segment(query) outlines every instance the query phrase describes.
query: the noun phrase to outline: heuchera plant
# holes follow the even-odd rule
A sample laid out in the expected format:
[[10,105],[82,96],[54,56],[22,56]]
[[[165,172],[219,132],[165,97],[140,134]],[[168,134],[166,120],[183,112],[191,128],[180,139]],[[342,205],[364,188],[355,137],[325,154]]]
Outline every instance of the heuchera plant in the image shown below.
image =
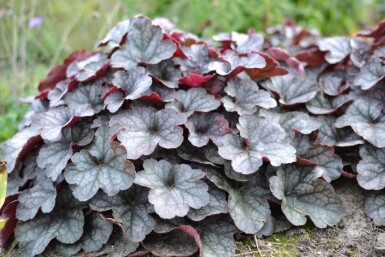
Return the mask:
[[336,225],[342,219],[344,208],[330,182],[342,177],[357,179],[360,186],[369,191],[364,210],[377,226],[385,226],[385,22],[381,22],[377,28],[365,30],[353,38],[343,37],[322,38],[318,33],[295,26],[292,22],[268,30],[267,37],[250,30],[247,34],[225,33],[214,36],[213,41],[201,39],[194,35],[178,30],[165,19],[151,20],[145,17],[136,17],[120,23],[110,31],[93,52],[79,51],[72,54],[52,70],[39,86],[39,93],[32,102],[32,108],[20,125],[20,131],[3,145],[3,155],[8,169],[7,197],[0,211],[1,217],[9,220],[0,233],[3,247],[14,233],[19,249],[28,257],[45,252],[49,256],[69,256],[91,251],[93,256],[138,256],[150,253],[157,256],[189,256],[198,252],[201,257],[227,257],[235,254],[234,234],[240,233],[266,236],[294,225],[304,225],[309,218],[318,228]]

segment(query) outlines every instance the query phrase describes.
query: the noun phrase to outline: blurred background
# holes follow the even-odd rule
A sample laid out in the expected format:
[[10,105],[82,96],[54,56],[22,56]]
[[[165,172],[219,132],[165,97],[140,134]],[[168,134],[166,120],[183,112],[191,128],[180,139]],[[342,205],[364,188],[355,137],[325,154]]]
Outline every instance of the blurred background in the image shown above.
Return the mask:
[[260,31],[272,26],[281,25],[286,18],[290,18],[300,25],[309,29],[314,28],[319,30],[325,35],[350,35],[366,26],[375,24],[384,17],[385,6],[382,0],[216,0],[107,0],[0,0],[0,143],[10,137],[16,132],[18,124],[28,108],[19,102],[18,98],[35,93],[39,81],[44,78],[52,66],[62,62],[64,57],[73,51],[80,49],[92,50],[97,42],[119,21],[139,14],[143,14],[151,18],[160,17],[167,17],[177,24],[178,28],[194,33],[202,37],[209,37],[219,32],[228,32],[233,31],[246,32],[249,27]]

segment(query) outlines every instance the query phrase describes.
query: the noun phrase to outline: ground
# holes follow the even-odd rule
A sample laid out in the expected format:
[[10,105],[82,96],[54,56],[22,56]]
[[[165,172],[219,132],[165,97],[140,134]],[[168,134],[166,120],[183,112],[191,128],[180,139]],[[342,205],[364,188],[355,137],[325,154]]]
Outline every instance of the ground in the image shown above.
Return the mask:
[[345,214],[342,221],[335,227],[320,230],[309,224],[304,227],[294,227],[285,232],[263,239],[256,239],[249,241],[252,243],[238,242],[238,251],[236,256],[241,257],[253,257],[272,256],[276,257],[287,256],[301,256],[311,257],[315,256],[336,257],[368,257],[385,256],[385,253],[382,253],[375,249],[378,235],[384,231],[374,226],[370,219],[366,217],[363,208],[364,191],[358,186],[356,181],[345,179],[332,184],[343,201],[345,208]]
[[[342,221],[337,226],[325,229],[317,229],[310,222],[303,227],[293,227],[286,231],[263,239],[254,238],[237,242],[238,247],[236,257],[293,257],[297,256],[304,257],[370,257],[385,256],[385,252],[382,253],[375,249],[378,235],[384,232],[383,230],[374,226],[370,219],[366,217],[363,208],[364,191],[358,186],[356,181],[347,179],[343,179],[332,184],[343,201],[345,208],[345,214]],[[17,257],[21,256],[16,249],[9,257]]]

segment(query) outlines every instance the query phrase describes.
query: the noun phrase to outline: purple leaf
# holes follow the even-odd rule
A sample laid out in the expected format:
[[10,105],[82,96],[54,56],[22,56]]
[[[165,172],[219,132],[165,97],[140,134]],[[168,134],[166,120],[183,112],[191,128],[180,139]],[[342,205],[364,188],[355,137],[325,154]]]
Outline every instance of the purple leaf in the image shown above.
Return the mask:
[[163,60],[171,58],[176,50],[175,44],[168,40],[162,40],[163,36],[161,29],[157,26],[152,25],[152,21],[144,17],[138,17],[130,20],[129,29],[125,46],[119,49],[112,54],[110,63],[113,68],[123,68],[127,70],[134,67],[139,63],[156,64]]
[[173,165],[167,161],[161,160],[159,162],[153,159],[146,159],[143,164],[144,171],[138,172],[134,183],[150,188],[151,188],[148,199],[155,207],[155,211],[162,219],[170,219],[176,216],[182,217],[187,215],[190,207],[197,209],[207,205],[209,202],[208,186],[200,180],[205,176],[205,173],[198,169],[193,169],[188,165],[184,164],[178,165]]
[[228,81],[227,85],[224,90],[228,96],[224,96],[222,99],[222,102],[225,108],[228,112],[232,112],[236,111],[240,115],[252,114],[256,112],[258,108],[256,107],[269,108],[273,108],[277,106],[276,102],[270,95],[267,91],[261,90],[258,89],[258,85],[254,81],[247,79],[240,80],[236,79],[231,79],[233,80]]
[[280,97],[279,102],[285,105],[292,105],[300,103],[305,103],[309,101],[315,97],[320,88],[316,80],[314,72],[307,71],[303,75],[299,76],[291,73],[283,76],[279,76],[271,77],[270,80],[263,83],[263,87],[264,87],[279,94]]
[[362,66],[362,67],[359,73],[355,78],[354,81],[354,85],[356,86],[360,86],[362,90],[367,90],[371,88],[381,81],[385,76],[385,66],[380,63],[376,62],[372,63],[368,63]]
[[248,115],[246,116],[240,117],[238,127],[241,136],[235,135],[226,135],[223,139],[223,146],[219,146],[218,150],[219,155],[228,160],[232,160],[232,166],[234,170],[243,174],[250,174],[256,172],[263,162],[261,158],[266,157],[273,166],[279,166],[283,163],[292,163],[296,160],[294,147],[289,144],[286,139],[286,133],[278,124],[270,120],[254,116]]
[[376,148],[369,145],[365,145],[360,148],[360,155],[361,159],[357,166],[357,170],[358,174],[357,176],[357,180],[361,187],[367,190],[380,190],[385,188],[385,148]]
[[110,125],[119,123],[123,128],[118,135],[119,140],[127,150],[127,159],[137,159],[143,155],[148,155],[152,153],[158,144],[164,148],[170,149],[179,147],[183,141],[183,129],[176,125],[181,125],[186,121],[186,117],[182,114],[180,114],[171,109],[166,109],[158,111],[151,107],[147,107],[136,105],[132,105],[132,110],[124,111],[112,117],[110,121]]
[[356,133],[375,146],[379,148],[385,147],[385,117],[382,112],[384,105],[379,101],[372,99],[363,98],[359,98],[352,103],[347,109],[345,113],[336,120],[335,125],[338,128],[342,128],[347,126],[351,126]]
[[135,169],[133,164],[126,159],[127,153],[123,146],[116,142],[110,142],[113,135],[117,130],[113,128],[109,129],[105,126],[101,126],[97,131],[93,142],[88,149],[84,149],[79,152],[74,154],[71,159],[73,164],[68,166],[64,173],[65,178],[68,183],[72,185],[73,193],[76,198],[82,201],[86,201],[92,198],[100,188],[110,196],[117,194],[120,191],[130,188],[134,180],[135,174]]
[[344,210],[341,199],[337,195],[331,185],[319,178],[323,173],[305,166],[287,165],[277,169],[277,175],[270,178],[270,188],[276,198],[282,200],[281,208],[285,215],[291,223],[298,226],[306,223],[308,215],[317,227],[322,228],[338,224],[342,217]]
[[192,88],[186,91],[182,90],[177,90],[177,96],[173,102],[167,103],[165,107],[174,109],[180,113],[184,113],[187,117],[191,116],[195,112],[207,112],[215,110],[220,106],[220,101],[216,100],[214,96],[207,94],[205,89],[201,88]]
[[217,145],[221,145],[223,136],[231,131],[228,121],[226,120],[224,116],[218,113],[196,113],[189,117],[185,124],[186,128],[189,130],[189,134],[188,139],[194,146],[199,147],[206,146],[210,139]]
[[235,75],[241,71],[245,69],[252,69],[256,68],[261,69],[265,67],[266,63],[265,59],[257,53],[239,54],[233,51],[227,51],[221,58],[219,61],[213,61],[209,63],[208,68],[210,71],[214,71],[218,74],[223,76],[231,74],[231,75]]

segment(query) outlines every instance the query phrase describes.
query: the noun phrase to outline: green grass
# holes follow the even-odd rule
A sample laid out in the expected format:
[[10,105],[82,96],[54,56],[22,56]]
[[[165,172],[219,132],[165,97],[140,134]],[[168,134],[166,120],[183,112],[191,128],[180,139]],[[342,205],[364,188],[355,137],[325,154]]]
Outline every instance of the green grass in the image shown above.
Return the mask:
[[[170,18],[179,28],[196,34],[202,37],[209,37],[216,33],[235,30],[245,32],[250,28],[260,31],[268,27],[282,24],[286,18],[290,18],[306,28],[318,28],[324,35],[349,34],[367,25],[377,22],[383,13],[380,7],[381,0],[366,0],[360,1],[342,0],[338,1],[320,0],[159,0],[146,1],[132,0],[68,0],[64,1],[41,0],[2,0],[0,6],[0,143],[15,133],[17,126],[26,109],[17,102],[18,98],[35,92],[39,80],[43,79],[50,67],[61,62],[71,52],[80,49],[93,49],[96,43],[118,21],[141,13],[152,18],[164,16]],[[30,30],[28,26],[29,19],[36,16],[44,18],[44,22],[42,28]]]

